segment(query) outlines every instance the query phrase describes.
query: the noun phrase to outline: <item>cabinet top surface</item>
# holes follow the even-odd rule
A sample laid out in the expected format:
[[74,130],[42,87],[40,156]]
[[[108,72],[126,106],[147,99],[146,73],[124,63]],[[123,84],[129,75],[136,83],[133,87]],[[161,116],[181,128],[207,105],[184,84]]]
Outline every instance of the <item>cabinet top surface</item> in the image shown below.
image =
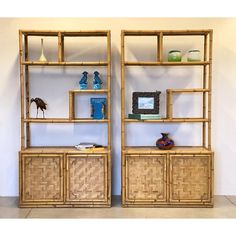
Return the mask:
[[51,153],[55,153],[62,154],[60,153],[78,154],[95,154],[104,153],[108,153],[109,151],[108,147],[100,148],[96,148],[85,150],[79,150],[74,147],[30,147],[32,148],[27,148],[23,150],[21,150],[21,153],[35,153],[40,154]]
[[125,153],[130,154],[136,154],[134,153],[141,154],[163,154],[170,153],[174,154],[183,153],[195,153],[199,154],[204,153],[211,153],[211,151],[203,147],[196,147],[188,146],[174,147],[170,150],[161,150],[156,147],[152,146],[134,146],[136,147],[130,146],[126,146],[124,150]]

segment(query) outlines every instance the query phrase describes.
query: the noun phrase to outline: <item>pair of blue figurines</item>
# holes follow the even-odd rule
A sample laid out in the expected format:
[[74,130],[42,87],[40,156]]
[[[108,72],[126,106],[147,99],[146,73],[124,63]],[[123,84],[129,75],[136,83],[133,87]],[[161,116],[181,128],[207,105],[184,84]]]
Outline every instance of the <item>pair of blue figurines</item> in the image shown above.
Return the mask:
[[[102,81],[99,76],[99,72],[97,71],[95,71],[94,74],[93,85],[93,89],[97,90],[101,89],[102,85]],[[83,74],[83,76],[80,81],[79,84],[80,84],[80,88],[81,90],[85,90],[88,89],[88,73],[89,72],[85,71],[81,74]]]

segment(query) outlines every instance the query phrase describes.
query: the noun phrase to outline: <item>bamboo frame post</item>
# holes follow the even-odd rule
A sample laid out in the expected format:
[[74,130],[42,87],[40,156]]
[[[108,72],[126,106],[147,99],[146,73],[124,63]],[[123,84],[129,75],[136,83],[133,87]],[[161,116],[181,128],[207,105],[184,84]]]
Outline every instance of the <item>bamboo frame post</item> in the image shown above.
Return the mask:
[[75,118],[75,106],[74,108],[75,104],[75,100],[74,102],[75,98],[74,93],[73,91],[69,91],[69,120],[74,120]]
[[22,63],[23,61],[23,36],[22,31],[19,31],[19,46],[20,64],[20,73],[21,91],[21,150],[24,150],[25,148],[25,128],[24,123],[25,107],[24,103],[25,93],[25,84],[24,71],[24,67]]
[[[206,147],[206,124],[204,121],[202,124],[202,146],[205,147]],[[206,64],[203,68],[203,88],[206,89],[207,87],[207,68]],[[204,61],[207,61],[207,35],[204,35]],[[206,118],[206,93],[203,93],[203,118]]]
[[62,45],[62,36],[61,32],[58,32],[58,62],[62,62],[63,60],[63,55],[62,57],[63,52]]
[[[25,85],[26,103],[26,118],[28,119],[30,116],[30,109],[29,88],[30,84],[29,77],[29,68],[26,64],[25,66]],[[26,146],[27,148],[30,147],[31,143],[30,129],[30,125],[28,122],[26,125]],[[29,60],[28,49],[28,37],[26,34],[24,37],[24,41],[25,61],[27,61]]]
[[158,57],[158,60],[161,62],[163,62],[163,34],[161,31],[159,35],[157,38],[159,39],[158,42],[158,55],[157,53]]
[[209,33],[209,64],[209,73],[208,78],[209,76],[208,87],[209,91],[208,96],[208,120],[209,118],[208,127],[208,149],[211,150],[211,102],[212,84],[212,56],[213,38],[213,32],[212,29]]
[[112,90],[111,83],[111,37],[110,30],[107,34],[107,63],[108,61],[107,70],[107,76],[108,82],[107,80],[108,92],[108,111],[108,147],[111,147],[112,137],[112,136],[111,117],[111,88]]
[[107,89],[108,113],[108,147],[110,154],[108,158],[106,158],[108,167],[107,176],[107,185],[108,201],[110,205],[111,203],[111,190],[112,192],[111,184],[112,178],[111,174],[112,164],[112,125],[111,121],[112,117],[112,111],[111,102],[112,104],[111,97],[111,88],[112,90],[111,83],[112,78],[111,73],[111,55],[112,57],[111,50],[111,33],[109,30],[107,33],[107,76]]
[[125,184],[124,176],[125,174],[123,165],[125,165],[125,157],[124,152],[126,143],[125,130],[126,129],[125,118],[126,111],[125,104],[125,96],[126,98],[125,89],[125,32],[123,29],[121,32],[121,141],[122,157],[122,161],[121,165],[122,165],[121,171],[122,181],[122,187],[121,191],[122,199],[122,204],[124,204],[125,200],[125,193],[124,182]]

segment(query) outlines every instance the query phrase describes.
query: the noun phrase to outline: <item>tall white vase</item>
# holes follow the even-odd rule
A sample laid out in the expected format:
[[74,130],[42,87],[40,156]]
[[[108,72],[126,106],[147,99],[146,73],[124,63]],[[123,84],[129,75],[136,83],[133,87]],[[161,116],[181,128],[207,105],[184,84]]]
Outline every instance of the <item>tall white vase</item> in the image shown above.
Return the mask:
[[41,37],[41,54],[39,60],[41,62],[47,62],[47,60],[44,54],[43,40]]

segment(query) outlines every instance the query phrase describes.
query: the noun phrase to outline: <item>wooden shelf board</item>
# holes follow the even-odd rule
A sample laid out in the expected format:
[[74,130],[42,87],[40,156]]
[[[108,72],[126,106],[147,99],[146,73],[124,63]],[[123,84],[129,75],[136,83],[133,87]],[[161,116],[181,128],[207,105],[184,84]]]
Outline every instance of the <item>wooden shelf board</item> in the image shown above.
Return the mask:
[[92,37],[97,36],[104,36],[102,37],[108,36],[109,30],[105,31],[103,30],[99,30],[101,31],[60,31],[63,36],[65,36],[74,37],[72,36],[81,37],[79,36],[83,37],[86,36],[84,37],[94,36]]
[[107,36],[109,32],[108,30],[89,31],[69,31],[51,30],[19,30],[23,33],[22,34],[30,36],[58,36],[59,32],[60,33],[64,36],[99,36]]
[[94,90],[88,89],[86,90],[71,90],[68,92],[73,93],[106,93],[109,91],[106,89]]
[[169,89],[165,90],[168,92],[175,93],[186,93],[191,92],[189,93],[196,92],[210,92],[210,91],[209,89],[197,88],[193,89],[195,88],[191,89]]
[[23,61],[22,63],[23,65],[36,66],[107,66],[108,64],[109,63],[105,61],[91,62],[47,62],[31,61]]
[[171,35],[172,36],[192,36],[201,35],[205,35],[209,34],[212,30],[210,29],[205,29],[201,30],[124,30],[122,31],[125,36],[156,36],[160,34],[161,32],[165,36]]
[[72,146],[73,147],[55,146],[51,147],[47,146],[49,147],[33,147],[27,148],[23,150],[21,150],[21,153],[57,153],[66,153],[71,154],[75,153],[84,154],[88,154],[105,153],[109,153],[110,151],[108,147],[104,147],[104,149],[103,150],[99,149],[95,150],[97,149],[83,150],[79,150]]
[[27,119],[24,119],[24,122],[29,123],[106,123],[110,120],[106,119],[99,120],[88,118],[79,118],[71,120],[67,118],[31,118]]
[[162,154],[171,153],[193,153],[195,152],[199,154],[200,153],[207,153],[212,152],[206,148],[202,147],[194,146],[182,146],[174,147],[170,150],[161,150],[154,146],[126,146],[125,148],[124,146],[123,152],[127,154],[136,154],[134,153],[141,154]]
[[207,61],[191,62],[157,62],[145,61],[133,62],[129,62],[127,61],[123,63],[125,64],[123,65],[128,66],[203,66],[211,64]]
[[136,122],[153,123],[179,123],[184,122],[182,123],[187,122],[209,122],[209,120],[204,118],[178,118],[166,119],[168,118],[153,120],[145,120],[133,119],[125,118],[125,122],[129,123],[132,122]]

